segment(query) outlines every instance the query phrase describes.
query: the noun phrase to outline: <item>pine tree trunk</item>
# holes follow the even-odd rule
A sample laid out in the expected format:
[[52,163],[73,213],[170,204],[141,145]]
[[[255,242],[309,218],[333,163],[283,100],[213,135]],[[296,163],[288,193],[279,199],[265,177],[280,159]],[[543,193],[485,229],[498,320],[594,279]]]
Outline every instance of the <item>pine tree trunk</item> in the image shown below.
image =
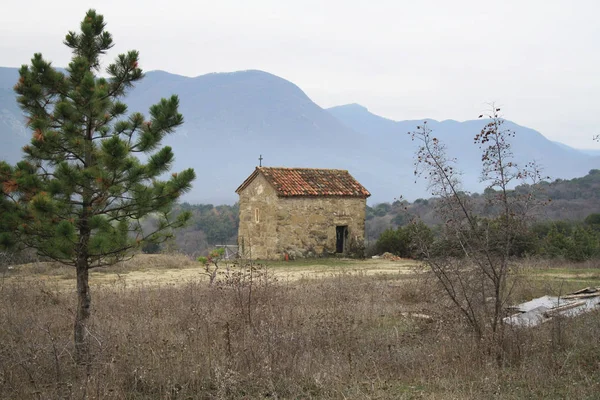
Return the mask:
[[87,329],[87,325],[90,315],[91,298],[89,289],[88,276],[88,260],[80,258],[77,262],[77,286],[78,300],[77,309],[74,327],[75,353],[75,359],[78,364],[87,364],[89,360],[89,347]]
[[[90,315],[91,298],[89,288],[89,270],[88,247],[91,234],[91,230],[89,225],[91,200],[92,196],[91,189],[91,182],[85,182],[88,184],[84,186],[82,197],[82,207],[79,222],[79,245],[77,251],[76,265],[78,302],[74,328],[75,352],[75,356],[77,364],[88,364],[90,360],[90,356],[87,325]],[[85,146],[83,167],[88,169],[92,164],[92,119],[88,118],[85,136]]]

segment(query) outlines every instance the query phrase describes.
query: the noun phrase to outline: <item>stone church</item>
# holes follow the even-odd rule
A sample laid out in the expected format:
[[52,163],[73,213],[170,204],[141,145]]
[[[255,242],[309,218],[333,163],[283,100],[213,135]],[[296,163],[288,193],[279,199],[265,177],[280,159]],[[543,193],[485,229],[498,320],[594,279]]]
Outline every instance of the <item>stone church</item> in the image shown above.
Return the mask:
[[256,259],[283,259],[287,255],[294,258],[346,252],[352,243],[363,244],[365,229],[366,199],[371,194],[345,170],[326,169],[258,167],[238,188],[240,221],[238,236],[238,241],[241,256]]

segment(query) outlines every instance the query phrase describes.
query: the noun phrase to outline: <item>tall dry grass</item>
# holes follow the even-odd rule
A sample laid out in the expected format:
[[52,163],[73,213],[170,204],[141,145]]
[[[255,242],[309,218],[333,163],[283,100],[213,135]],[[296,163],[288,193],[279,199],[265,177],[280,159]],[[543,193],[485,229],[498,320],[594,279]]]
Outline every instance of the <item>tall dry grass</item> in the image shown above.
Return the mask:
[[361,276],[340,274],[321,280],[277,282],[261,269],[249,273],[246,269],[221,278],[220,283],[210,288],[204,281],[179,286],[125,288],[116,283],[93,292],[92,322],[89,328],[94,357],[89,367],[76,366],[73,360],[72,329],[75,293],[55,291],[41,283],[33,285],[11,281],[0,286],[0,397],[10,399],[30,398],[151,399],[292,398],[503,398],[596,398],[600,390],[600,317],[597,313],[571,320],[558,320],[535,329],[508,331],[503,348],[505,356],[501,365],[473,338],[457,316],[439,300],[434,283],[405,276]]

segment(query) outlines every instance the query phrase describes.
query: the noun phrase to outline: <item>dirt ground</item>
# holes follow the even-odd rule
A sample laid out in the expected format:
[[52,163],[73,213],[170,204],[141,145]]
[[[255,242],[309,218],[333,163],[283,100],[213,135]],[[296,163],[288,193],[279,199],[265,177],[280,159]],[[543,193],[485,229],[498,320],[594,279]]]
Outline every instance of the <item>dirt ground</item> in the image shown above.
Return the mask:
[[[142,255],[135,256],[132,260],[104,269],[93,269],[90,274],[90,286],[95,287],[106,285],[115,285],[130,287],[180,285],[195,281],[207,281],[208,277],[199,263],[180,255]],[[286,262],[264,262],[268,272],[273,274],[276,279],[281,282],[320,278],[334,276],[338,274],[379,275],[414,274],[419,265],[413,260],[402,260],[396,261],[381,259],[356,260],[352,259],[315,259]],[[23,281],[42,280],[50,287],[56,290],[75,290],[74,272],[72,268],[49,263],[34,263],[16,266],[5,273],[4,277],[0,277],[6,281]],[[226,270],[227,263],[220,263],[220,270]]]

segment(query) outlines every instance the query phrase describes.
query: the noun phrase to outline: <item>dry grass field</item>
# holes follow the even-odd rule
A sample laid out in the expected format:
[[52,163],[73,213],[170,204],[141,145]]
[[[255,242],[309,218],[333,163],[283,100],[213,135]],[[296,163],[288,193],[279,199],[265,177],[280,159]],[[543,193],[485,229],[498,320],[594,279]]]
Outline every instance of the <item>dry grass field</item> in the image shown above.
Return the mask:
[[[501,361],[489,354],[489,346],[474,339],[426,273],[419,270],[414,262],[375,260],[322,260],[272,264],[254,269],[232,269],[210,287],[198,263],[181,256],[139,256],[128,262],[92,274],[92,322],[89,329],[94,357],[92,363],[84,368],[73,363],[72,323],[75,297],[72,271],[52,264],[34,263],[3,270],[0,279],[0,398],[66,399],[253,399],[257,398],[304,399],[482,399],[561,398],[595,399],[600,391],[600,311],[572,319],[557,319],[533,329],[508,329],[501,350]],[[515,291],[517,301],[545,294],[555,294],[590,285],[600,286],[599,265],[553,265],[532,261],[521,266]]]

